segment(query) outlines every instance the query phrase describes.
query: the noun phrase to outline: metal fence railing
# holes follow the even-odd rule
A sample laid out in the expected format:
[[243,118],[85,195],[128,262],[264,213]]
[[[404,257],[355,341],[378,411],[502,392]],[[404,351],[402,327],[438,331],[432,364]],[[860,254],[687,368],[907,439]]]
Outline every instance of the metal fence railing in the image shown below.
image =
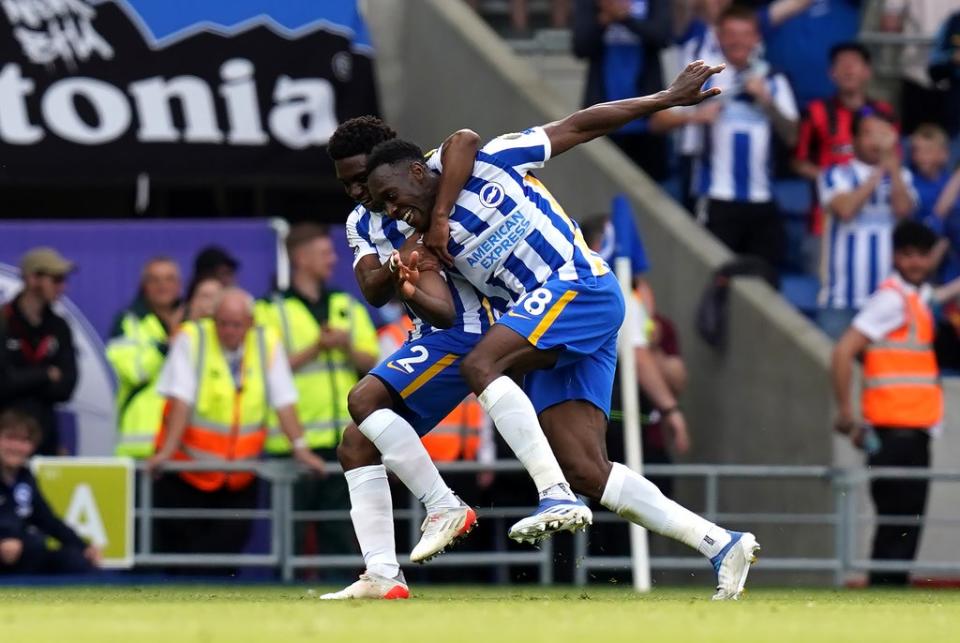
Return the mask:
[[[923,479],[952,483],[960,482],[960,469],[920,469],[898,468],[842,469],[820,466],[785,466],[680,464],[645,466],[645,475],[703,480],[702,516],[714,522],[752,528],[768,525],[804,525],[824,528],[822,542],[832,542],[830,557],[762,557],[763,570],[832,572],[835,583],[841,586],[851,572],[894,571],[960,573],[960,561],[879,562],[863,558],[858,551],[859,537],[869,523],[915,525],[921,522],[915,517],[874,517],[859,506],[860,491],[875,478]],[[143,464],[138,462],[138,489],[136,566],[211,566],[264,567],[279,570],[282,580],[293,580],[298,569],[362,568],[363,562],[359,555],[303,555],[295,552],[294,537],[297,523],[331,520],[349,521],[349,510],[294,511],[292,487],[302,473],[288,461],[274,460],[246,464],[170,463],[164,471],[203,470],[252,471],[269,484],[269,507],[245,510],[171,509],[153,507],[152,487]],[[270,520],[269,548],[266,554],[199,554],[155,553],[152,540],[152,522],[161,518],[209,518]],[[772,479],[822,482],[828,486],[832,495],[832,510],[816,513],[780,512],[722,512],[721,483],[737,480],[758,484]],[[524,551],[453,551],[432,561],[429,566],[468,567],[495,566],[536,566],[541,584],[553,583],[554,551],[549,540],[541,548]],[[573,581],[579,585],[587,584],[591,570],[626,570],[631,566],[629,555],[599,556],[588,554],[588,534],[581,532],[575,535]],[[468,462],[438,464],[442,473],[478,473],[490,470],[505,474],[524,474],[519,462],[508,460],[487,464]],[[408,508],[395,510],[395,521],[407,523],[411,543],[418,541],[424,512],[416,498],[408,494]],[[690,556],[652,556],[650,562],[653,570],[684,570],[703,569],[703,559],[692,552]],[[530,506],[480,509],[480,520],[508,521],[528,515]],[[928,515],[922,522],[925,526],[946,526],[960,530],[960,518]],[[595,507],[595,523],[621,521],[620,517]],[[328,464],[329,475],[343,475],[339,465]],[[400,563],[410,562],[405,555]]]

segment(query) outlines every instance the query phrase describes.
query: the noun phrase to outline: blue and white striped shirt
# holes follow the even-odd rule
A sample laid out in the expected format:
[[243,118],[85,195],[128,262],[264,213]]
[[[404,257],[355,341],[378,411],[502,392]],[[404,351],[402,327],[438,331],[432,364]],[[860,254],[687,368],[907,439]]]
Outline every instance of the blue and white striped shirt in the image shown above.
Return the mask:
[[[876,168],[853,158],[850,162],[832,166],[822,173],[818,182],[820,201],[827,209],[829,215],[823,237],[823,249],[821,261],[821,288],[819,303],[822,308],[860,309],[892,269],[892,231],[896,222],[890,199],[890,178],[885,176],[859,212],[849,221],[841,221],[829,212],[829,204],[838,195],[850,192],[867,181]],[[913,179],[909,170],[902,168],[901,175],[907,186],[913,191]]]
[[[376,255],[381,263],[387,261],[394,250],[399,250],[415,230],[406,224],[389,218],[380,213],[370,211],[359,204],[350,214],[346,223],[347,240],[354,253],[354,268],[363,256]],[[454,328],[473,334],[483,334],[495,320],[494,313],[489,301],[462,277],[453,273],[441,274],[445,277],[457,314]],[[414,326],[410,339],[415,339],[441,329],[437,329],[418,317],[414,311],[405,306]]]
[[[493,139],[478,152],[471,177],[460,194],[450,217],[450,241],[447,247],[454,258],[454,269],[489,298],[495,309],[506,309],[527,293],[554,279],[571,281],[603,275],[610,270],[602,258],[587,247],[578,225],[570,219],[546,188],[529,171],[543,166],[550,157],[551,149],[549,138],[541,127],[536,127],[520,133],[509,134]],[[442,171],[440,155],[435,154],[426,162],[431,169]]]

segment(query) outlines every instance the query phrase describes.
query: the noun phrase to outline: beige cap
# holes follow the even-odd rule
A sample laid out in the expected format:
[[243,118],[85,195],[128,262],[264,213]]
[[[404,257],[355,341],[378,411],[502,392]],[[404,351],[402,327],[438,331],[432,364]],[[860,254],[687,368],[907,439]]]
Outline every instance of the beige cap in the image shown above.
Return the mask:
[[38,247],[30,250],[22,256],[20,264],[21,273],[25,275],[30,274],[42,273],[54,276],[69,274],[75,267],[74,263],[66,259],[55,249],[48,247]]

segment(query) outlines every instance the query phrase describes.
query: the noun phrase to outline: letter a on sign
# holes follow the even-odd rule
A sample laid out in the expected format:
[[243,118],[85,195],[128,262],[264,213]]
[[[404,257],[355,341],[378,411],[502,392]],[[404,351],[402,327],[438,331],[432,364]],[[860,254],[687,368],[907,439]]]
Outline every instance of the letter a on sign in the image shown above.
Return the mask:
[[80,483],[76,486],[65,515],[64,520],[75,529],[80,536],[97,547],[103,549],[108,543],[107,535],[93,491],[89,484]]

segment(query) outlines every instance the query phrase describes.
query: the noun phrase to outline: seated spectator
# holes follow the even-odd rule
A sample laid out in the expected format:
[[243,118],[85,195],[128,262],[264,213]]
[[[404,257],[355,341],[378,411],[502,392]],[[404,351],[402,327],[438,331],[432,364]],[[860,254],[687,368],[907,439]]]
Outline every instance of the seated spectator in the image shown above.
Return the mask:
[[[667,0],[650,0],[646,2],[632,2],[628,0],[576,0],[574,18],[574,54],[589,61],[584,106],[653,93],[664,87],[659,52],[670,43],[670,8]],[[609,138],[655,180],[664,180],[667,175],[667,139],[651,133],[647,119],[638,119],[620,129]]]
[[[960,10],[949,16],[943,23],[935,39],[929,62],[928,72],[933,82],[945,84],[947,88],[944,94],[941,94],[942,100],[940,107],[943,111],[943,118],[941,122],[951,137],[956,137],[960,131]],[[960,8],[960,2],[951,2],[954,9]]]
[[[911,134],[920,124],[933,122],[946,127],[950,118],[949,107],[945,90],[937,86],[937,81],[932,70],[928,70],[931,54],[930,45],[910,44],[897,51],[897,66],[901,71],[900,111],[904,133]],[[960,10],[960,0],[884,0],[880,29],[888,32],[901,33],[908,38],[933,39],[952,12]]]
[[53,311],[52,305],[64,294],[67,278],[75,266],[53,249],[44,247],[31,250],[21,258],[22,290],[0,310],[0,323],[8,340],[0,348],[5,353],[6,373],[0,384],[0,407],[18,409],[34,418],[40,426],[42,435],[37,452],[41,455],[62,455],[65,450],[60,437],[54,405],[70,400],[77,382],[77,366],[72,333],[66,321]]
[[832,166],[819,179],[819,196],[827,215],[827,220],[822,258],[822,282],[817,320],[822,330],[836,340],[846,329],[862,305],[889,273],[892,267],[891,233],[897,220],[909,217],[916,207],[916,195],[911,172],[901,166],[897,145],[897,132],[890,120],[878,113],[857,113],[853,121],[854,158],[848,162]]
[[[893,109],[888,103],[870,98],[867,93],[872,74],[870,53],[863,45],[852,41],[836,44],[830,51],[830,79],[837,90],[833,96],[814,100],[807,104],[800,126],[798,141],[792,165],[795,172],[815,184],[821,172],[833,165],[847,162],[853,157],[852,132],[852,120],[858,111],[866,109],[880,113],[892,119],[894,115]],[[823,208],[815,202],[811,220],[811,230],[817,237],[823,232]]]
[[719,43],[727,65],[726,69],[709,80],[706,87],[721,87],[724,93],[701,108],[707,112],[705,131],[706,148],[699,158],[698,194],[701,198],[701,215],[709,229],[735,253],[753,255],[765,260],[773,267],[779,266],[784,253],[784,236],[783,225],[771,192],[771,147],[775,136],[790,147],[796,141],[798,113],[789,84],[783,74],[775,73],[757,55],[761,42],[757,15],[748,9],[730,7],[720,18],[717,28]]
[[185,316],[189,321],[196,321],[203,318],[212,317],[215,305],[223,289],[221,282],[213,277],[209,277],[193,283],[187,297]]
[[[527,0],[510,0],[509,4],[510,20],[513,37],[527,37],[529,33],[529,17]],[[567,27],[569,21],[570,5],[570,0],[551,0],[550,4],[551,10],[551,26],[555,29],[562,29]],[[467,0],[470,6],[475,10],[479,9],[482,0]]]
[[230,287],[236,285],[236,273],[240,266],[240,262],[219,246],[207,246],[200,251],[194,261],[194,272],[189,291],[193,289],[193,284],[209,277],[215,278],[225,287]]
[[164,402],[155,387],[169,348],[170,339],[177,331],[183,319],[180,270],[175,261],[166,257],[157,257],[147,262],[142,271],[139,292],[133,304],[119,315],[115,323],[106,353],[118,381],[117,407],[118,433],[115,455],[142,459],[152,455],[155,437],[160,428]]
[[[101,554],[97,548],[87,544],[67,525],[55,515],[41,493],[29,469],[28,462],[42,438],[41,426],[30,416],[14,409],[0,413],[0,576],[7,574],[69,574],[90,573],[100,564]],[[47,542],[50,537],[58,541],[60,547],[50,547]]]
[[765,35],[766,58],[770,64],[785,74],[795,94],[798,104],[805,105],[814,99],[825,98],[833,94],[834,90],[829,74],[829,53],[834,45],[854,40],[860,29],[860,10],[864,0],[812,0],[806,8],[792,19],[779,25],[773,25]]

